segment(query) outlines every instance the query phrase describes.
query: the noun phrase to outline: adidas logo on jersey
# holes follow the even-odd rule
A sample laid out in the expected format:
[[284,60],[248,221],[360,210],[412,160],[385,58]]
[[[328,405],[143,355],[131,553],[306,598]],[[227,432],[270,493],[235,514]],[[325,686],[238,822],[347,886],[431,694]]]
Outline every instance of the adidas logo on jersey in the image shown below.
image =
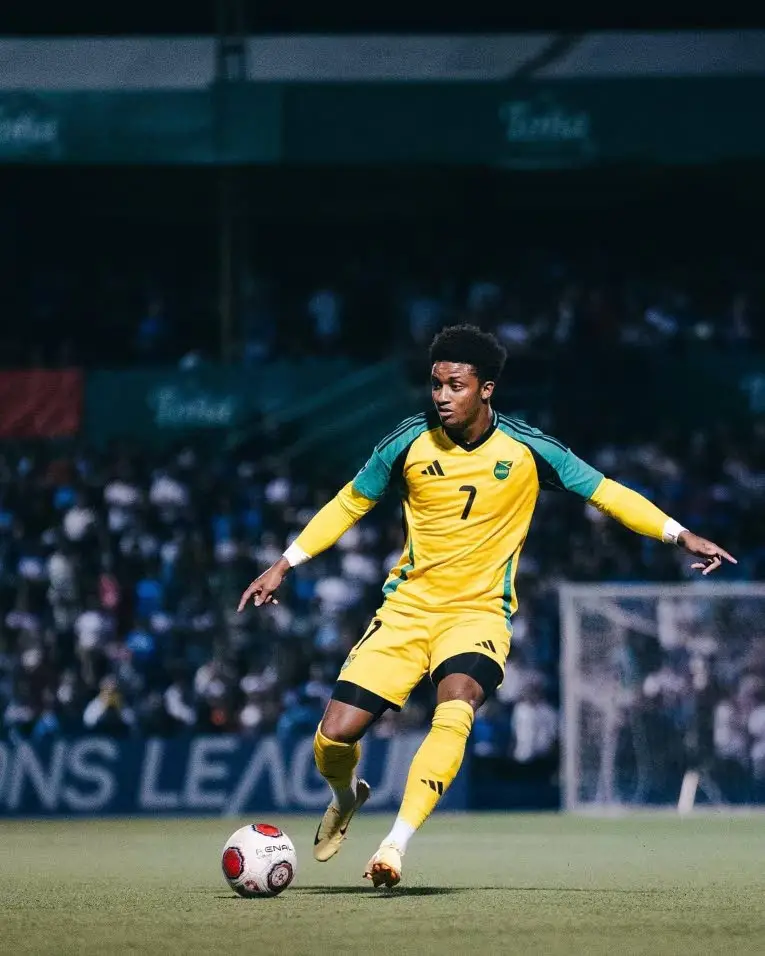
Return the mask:
[[491,651],[492,653],[496,653],[496,648],[494,642],[490,640],[478,641],[475,646],[479,646]]
[[435,780],[421,778],[421,782],[425,784],[430,787],[430,789],[439,794],[439,796],[443,794],[444,790],[444,785],[442,781],[433,781]]
[[425,475],[426,474],[434,476],[446,476],[438,460],[434,460],[427,468],[422,470],[421,474]]

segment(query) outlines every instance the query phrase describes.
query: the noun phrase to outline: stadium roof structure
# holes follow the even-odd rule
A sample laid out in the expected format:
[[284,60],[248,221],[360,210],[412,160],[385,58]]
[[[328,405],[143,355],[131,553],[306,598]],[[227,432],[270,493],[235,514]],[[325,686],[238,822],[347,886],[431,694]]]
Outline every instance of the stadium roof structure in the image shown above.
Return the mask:
[[[554,33],[464,35],[248,36],[245,41],[248,79],[258,81],[457,81],[533,79],[586,79],[644,77],[756,76],[765,74],[765,30],[587,33],[564,38]],[[0,90],[191,89],[208,87],[214,80],[216,42],[214,37],[82,37],[72,38],[0,38]]]

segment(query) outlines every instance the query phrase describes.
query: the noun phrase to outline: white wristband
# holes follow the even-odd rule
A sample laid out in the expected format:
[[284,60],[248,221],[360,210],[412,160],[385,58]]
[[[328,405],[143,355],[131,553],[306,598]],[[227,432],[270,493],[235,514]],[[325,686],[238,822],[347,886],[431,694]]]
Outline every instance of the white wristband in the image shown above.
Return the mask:
[[291,567],[295,567],[311,559],[310,556],[294,543],[287,548],[283,554],[283,556]]
[[674,519],[668,518],[664,526],[662,534],[662,539],[664,543],[677,544],[679,536],[682,532],[688,530]]

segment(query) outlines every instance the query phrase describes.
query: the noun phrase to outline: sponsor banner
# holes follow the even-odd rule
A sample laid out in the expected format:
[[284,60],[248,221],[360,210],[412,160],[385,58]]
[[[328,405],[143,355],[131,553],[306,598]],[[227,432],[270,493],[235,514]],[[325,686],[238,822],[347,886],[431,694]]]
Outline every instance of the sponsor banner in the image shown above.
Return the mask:
[[85,429],[88,439],[97,445],[116,439],[127,438],[160,444],[191,434],[217,442],[224,441],[259,414],[282,411],[301,398],[305,381],[310,380],[316,391],[340,381],[353,370],[352,364],[341,358],[298,362],[275,361],[255,371],[248,367],[208,364],[189,370],[174,368],[142,368],[120,371],[96,371],[89,373],[86,380]]
[[83,394],[83,374],[77,369],[55,371],[41,369],[25,371],[0,371],[0,438],[24,439],[73,437],[79,432],[82,414]]
[[0,162],[13,163],[196,164],[277,162],[281,151],[281,89],[275,85],[233,84],[205,89],[151,91],[56,92],[24,90],[0,92]]
[[[312,736],[286,743],[272,737],[254,740],[230,734],[177,739],[117,740],[99,735],[39,744],[31,742],[0,742],[0,816],[53,816],[177,814],[244,815],[271,812],[321,812],[328,802],[328,788],[315,769]],[[412,758],[423,738],[423,734],[407,733],[388,740],[366,739],[359,771],[373,787],[369,808],[390,811],[398,809]],[[463,810],[467,803],[467,770],[465,766],[440,802],[441,810]]]
[[53,163],[204,164],[253,163],[340,164],[460,164],[520,168],[571,168],[603,163],[707,163],[725,159],[753,159],[765,156],[765,124],[745,120],[759,116],[765,93],[765,76],[645,77],[449,82],[244,82],[181,90],[22,91],[0,90],[0,163]]
[[288,160],[319,163],[410,163],[473,164],[523,169],[582,167],[605,162],[697,163],[765,155],[765,127],[739,121],[741,116],[756,115],[765,92],[765,77],[689,77],[442,83],[331,83],[293,84],[284,100],[285,150]]

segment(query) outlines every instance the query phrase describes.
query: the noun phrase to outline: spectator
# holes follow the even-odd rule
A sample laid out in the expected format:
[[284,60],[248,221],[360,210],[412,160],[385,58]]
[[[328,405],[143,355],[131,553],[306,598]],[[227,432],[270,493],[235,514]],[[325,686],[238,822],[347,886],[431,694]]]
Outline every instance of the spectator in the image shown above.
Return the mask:
[[119,737],[127,736],[135,724],[136,720],[134,711],[124,703],[115,678],[111,676],[102,678],[98,695],[86,706],[83,715],[83,724],[87,729],[112,736]]
[[558,716],[553,707],[544,699],[540,682],[535,680],[526,687],[513,711],[512,722],[512,729],[515,742],[513,753],[514,759],[520,763],[527,763],[550,756],[557,742],[558,730]]
[[81,662],[86,682],[90,685],[95,685],[98,662],[104,652],[107,640],[112,634],[112,622],[110,616],[101,609],[97,598],[93,596],[87,598],[86,607],[74,622],[74,630],[77,640],[76,649]]
[[96,521],[95,511],[88,505],[86,495],[81,494],[77,496],[76,503],[66,511],[63,521],[63,530],[69,540],[75,543],[82,542],[93,528]]
[[172,682],[164,692],[164,704],[168,714],[178,724],[184,728],[193,728],[198,720],[191,686],[185,678],[181,677]]

